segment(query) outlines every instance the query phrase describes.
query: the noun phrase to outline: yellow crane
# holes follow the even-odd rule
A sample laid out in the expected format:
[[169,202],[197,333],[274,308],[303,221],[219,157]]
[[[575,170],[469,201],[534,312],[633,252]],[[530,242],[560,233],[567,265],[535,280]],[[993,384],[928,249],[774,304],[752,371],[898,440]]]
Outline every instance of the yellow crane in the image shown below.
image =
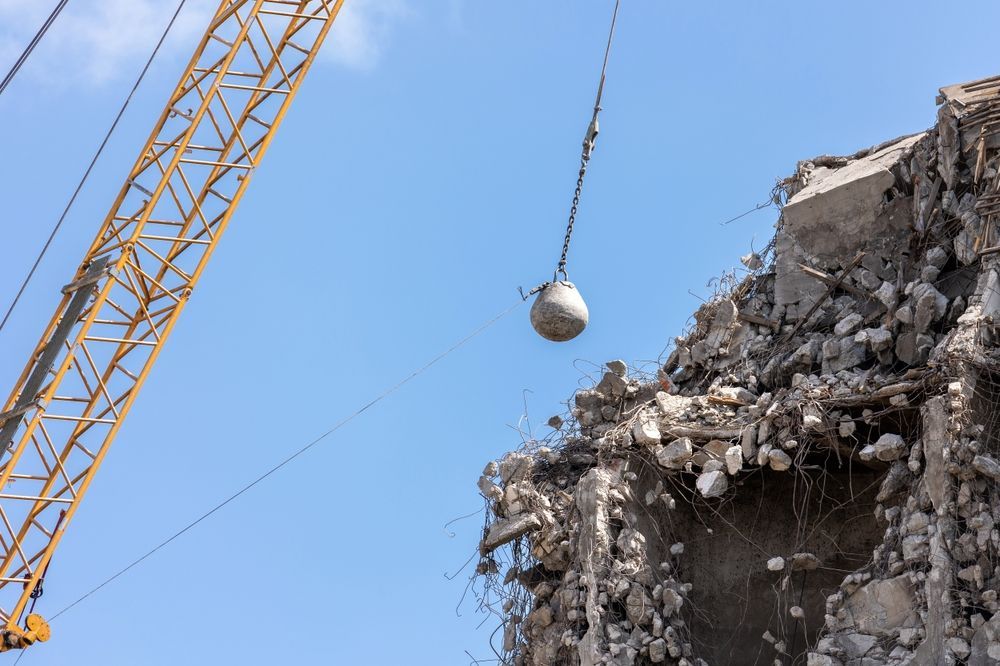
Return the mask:
[[222,0],[72,280],[62,290],[62,298],[0,413],[0,636],[0,651],[24,648],[50,637],[49,625],[29,608],[42,583],[51,558],[222,235],[342,5],[343,0]]

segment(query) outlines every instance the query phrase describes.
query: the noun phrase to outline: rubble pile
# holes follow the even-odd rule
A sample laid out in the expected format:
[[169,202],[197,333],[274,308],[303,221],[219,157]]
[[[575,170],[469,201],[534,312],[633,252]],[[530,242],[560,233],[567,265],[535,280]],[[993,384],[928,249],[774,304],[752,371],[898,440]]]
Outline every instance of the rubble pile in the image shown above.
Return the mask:
[[696,312],[693,323],[654,378],[632,373],[623,361],[612,361],[596,387],[578,391],[568,423],[554,416],[552,446],[531,446],[488,465],[478,485],[489,506],[478,569],[504,601],[503,658],[515,665],[583,664],[807,664],[811,666],[856,666],[882,664],[1000,664],[1000,433],[996,421],[1000,371],[1000,240],[995,229],[1000,204],[1000,77],[942,88],[935,127],[844,157],[823,156],[799,163],[794,174],[780,183],[781,214],[774,238],[764,252],[744,255],[745,276]]

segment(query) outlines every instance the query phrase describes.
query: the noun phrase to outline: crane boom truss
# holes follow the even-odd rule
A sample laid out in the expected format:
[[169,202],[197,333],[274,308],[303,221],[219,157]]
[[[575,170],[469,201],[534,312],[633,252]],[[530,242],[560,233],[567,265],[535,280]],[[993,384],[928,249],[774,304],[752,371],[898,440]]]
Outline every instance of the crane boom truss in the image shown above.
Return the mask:
[[195,52],[74,277],[0,414],[0,619],[5,625],[1,650],[30,644],[21,620],[34,590],[39,586],[55,550],[219,240],[340,9],[343,0],[222,0]]

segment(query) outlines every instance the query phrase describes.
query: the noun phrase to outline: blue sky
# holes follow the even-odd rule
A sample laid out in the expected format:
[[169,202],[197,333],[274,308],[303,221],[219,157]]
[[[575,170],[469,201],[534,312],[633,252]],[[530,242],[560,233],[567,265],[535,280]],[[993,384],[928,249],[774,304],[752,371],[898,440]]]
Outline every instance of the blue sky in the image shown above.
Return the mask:
[[[475,484],[484,463],[521,443],[516,424],[543,437],[544,424],[606,359],[654,362],[683,326],[709,281],[771,235],[775,211],[761,211],[725,227],[718,224],[766,199],[775,179],[791,172],[797,159],[847,152],[933,124],[936,87],[997,73],[994,33],[1000,10],[990,2],[964,2],[960,18],[939,3],[666,2],[624,0],[605,95],[601,138],[589,172],[569,268],[591,309],[591,327],[572,344],[554,345],[534,336],[523,307],[297,461],[56,621],[52,641],[27,653],[21,664],[468,664],[466,652],[486,660],[495,620],[477,614],[470,596],[459,606],[469,571],[446,580],[476,549],[482,516],[442,526],[482,506]],[[345,13],[294,106],[53,562],[39,611],[50,615],[513,302],[518,288],[548,279],[556,262],[612,1],[347,0]],[[162,0],[73,0],[33,59],[0,100],[0,198],[4,203],[0,303],[11,298],[175,3]],[[12,382],[124,177],[199,34],[208,1],[192,0],[10,323],[0,334],[0,377]],[[10,61],[52,3],[0,0],[0,65]]]

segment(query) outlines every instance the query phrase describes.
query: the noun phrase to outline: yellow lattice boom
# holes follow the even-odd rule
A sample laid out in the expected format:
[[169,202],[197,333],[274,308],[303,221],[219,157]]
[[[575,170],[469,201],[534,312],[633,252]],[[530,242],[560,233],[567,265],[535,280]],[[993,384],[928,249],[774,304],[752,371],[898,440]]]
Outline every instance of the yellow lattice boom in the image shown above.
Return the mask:
[[343,0],[223,0],[71,282],[63,290],[63,296],[0,414],[0,554],[0,616],[4,624],[0,651],[24,647],[48,637],[48,627],[39,616],[25,613],[57,546],[213,252],[335,18]]

